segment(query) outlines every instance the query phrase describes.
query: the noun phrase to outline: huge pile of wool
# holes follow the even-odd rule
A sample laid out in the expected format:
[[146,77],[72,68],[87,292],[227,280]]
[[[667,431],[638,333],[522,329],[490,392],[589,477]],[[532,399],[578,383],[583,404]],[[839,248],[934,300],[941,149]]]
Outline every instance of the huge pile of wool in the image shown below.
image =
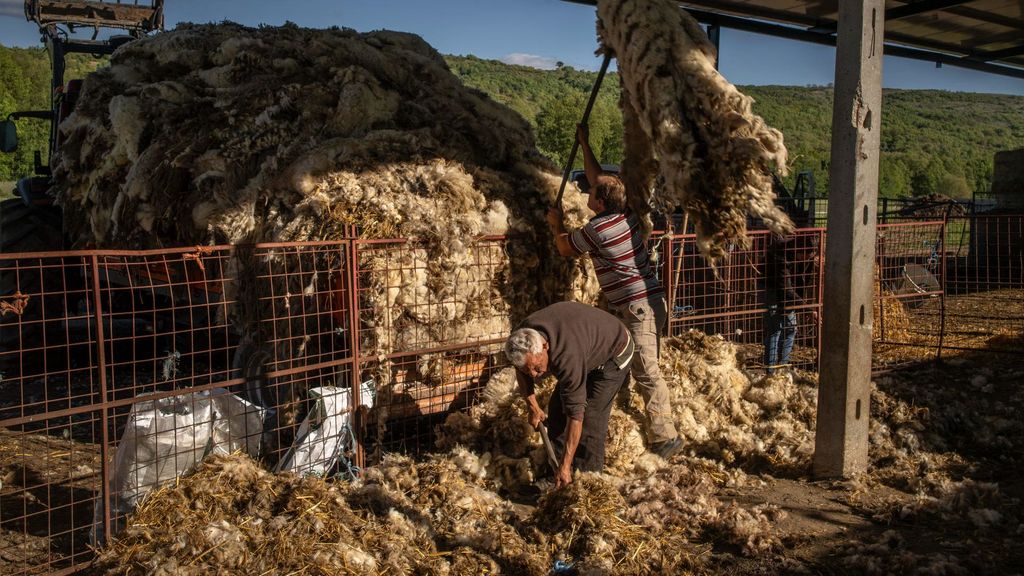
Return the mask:
[[[378,356],[506,336],[512,321],[544,305],[568,298],[591,302],[598,288],[586,260],[576,263],[557,256],[543,215],[556,196],[559,170],[537,152],[528,123],[516,113],[460,83],[436,51],[415,35],[385,31],[361,33],[346,29],[312,30],[294,26],[249,28],[233,24],[188,25],[122,46],[107,66],[87,77],[74,113],[59,127],[65,141],[54,165],[58,195],[71,235],[81,245],[126,248],[234,244],[226,269],[225,300],[236,303],[229,312],[246,340],[279,362],[307,362],[321,350],[333,350],[347,326],[332,328],[326,302],[346,264],[336,250],[322,250],[297,259],[286,249],[251,250],[251,243],[331,240],[348,237],[353,225],[361,238],[412,238],[412,243],[360,246],[360,326],[367,355]],[[410,380],[436,382],[446,377],[443,357],[423,356]],[[570,193],[563,198],[567,224],[578,227],[589,215],[582,195]],[[477,244],[479,236],[509,234],[505,248]],[[295,392],[281,385],[277,405],[295,404]],[[384,368],[376,381],[386,385],[390,371]]]
[[746,222],[748,215],[761,218],[772,231],[782,233],[793,226],[788,217],[773,204],[772,169],[785,174],[787,154],[780,131],[770,128],[751,110],[752,99],[744,95],[716,71],[716,51],[697,22],[672,0],[597,0],[598,32],[604,48],[616,57],[622,85],[625,149],[622,173],[633,208],[645,213],[653,180],[660,176],[665,185],[654,200],[667,213],[677,206],[685,209],[696,226],[697,240],[702,254],[716,258],[724,255],[729,243],[746,244]]
[[720,336],[711,336],[693,330],[663,342],[661,364],[668,383],[676,425],[691,452],[719,460],[756,466],[767,465],[776,471],[805,469],[813,452],[813,436],[816,411],[816,382],[811,374],[800,372],[751,379],[738,365],[736,346]]
[[[511,369],[495,373],[484,392],[483,401],[466,413],[453,414],[438,432],[443,451],[419,461],[390,454],[352,485],[266,474],[241,456],[210,458],[194,476],[150,495],[128,521],[126,531],[101,554],[103,568],[117,573],[203,570],[324,570],[339,573],[547,573],[556,559],[571,563],[582,573],[650,574],[700,571],[710,543],[753,557],[773,557],[783,548],[778,522],[785,514],[773,505],[741,505],[721,497],[723,488],[757,488],[761,481],[743,470],[800,475],[807,468],[813,419],[814,378],[803,374],[751,380],[737,365],[735,346],[718,337],[692,332],[666,341],[662,364],[669,375],[677,424],[690,450],[667,462],[642,450],[637,393],[627,390],[616,408],[622,431],[635,432],[641,453],[610,441],[607,474],[580,474],[569,488],[546,494],[531,517],[523,517],[504,496],[531,481],[548,488],[538,436],[529,428]],[[993,394],[993,384],[1011,386],[1019,372],[986,368],[963,387],[935,388],[936,371],[952,372],[949,365],[919,375],[883,377],[872,391],[871,472],[852,485],[869,487],[877,481],[918,494],[917,500],[863,505],[880,520],[958,522],[981,538],[1000,541],[1009,549],[1020,529],[1020,502],[1004,494],[997,485],[965,477],[971,470],[955,451],[964,446],[988,450],[1008,466],[1016,466],[1012,450],[1024,440],[1024,428],[1016,417],[1024,395],[1014,386],[1009,396]],[[951,557],[919,555],[886,535],[879,543],[853,546],[843,554],[850,566],[901,566],[913,560],[938,567],[958,565]],[[542,402],[552,391],[552,381],[539,386]],[[982,402],[966,403],[963,395],[982,396]]]

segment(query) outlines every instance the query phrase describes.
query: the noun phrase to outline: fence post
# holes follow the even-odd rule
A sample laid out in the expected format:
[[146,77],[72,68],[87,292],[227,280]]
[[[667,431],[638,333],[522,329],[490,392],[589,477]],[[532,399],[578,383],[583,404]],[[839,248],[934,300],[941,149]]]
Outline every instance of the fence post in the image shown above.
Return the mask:
[[102,499],[104,513],[103,518],[103,538],[96,541],[107,542],[111,535],[111,514],[109,434],[109,419],[108,396],[106,372],[106,347],[99,274],[98,257],[94,252],[90,260],[90,264],[92,280],[92,298],[96,327],[97,356],[101,403],[101,468],[102,486],[99,494]]
[[818,262],[817,273],[817,285],[818,289],[817,300],[817,316],[816,329],[817,337],[816,360],[816,370],[820,375],[822,354],[823,334],[822,330],[824,285],[824,274],[825,234],[824,230],[819,230],[817,258]]
[[936,356],[936,360],[941,360],[944,339],[946,318],[946,302],[947,280],[946,251],[946,241],[947,225],[950,213],[951,206],[946,209],[940,230],[940,240],[941,244],[937,247],[938,254],[940,261],[940,272],[941,276],[940,287],[940,318],[939,335]]
[[674,238],[674,234],[665,234],[662,239],[663,247],[662,255],[665,260],[663,264],[663,276],[665,280],[663,284],[663,289],[665,293],[666,307],[666,321],[663,329],[662,336],[670,336],[673,314],[675,297],[676,283],[673,274]]
[[351,396],[352,400],[351,407],[353,416],[352,421],[356,424],[353,428],[353,439],[355,443],[355,466],[361,470],[365,464],[363,433],[365,427],[361,422],[357,423],[356,418],[361,402],[361,376],[359,351],[361,339],[359,331],[358,264],[358,250],[355,234],[350,232],[348,241],[347,262],[346,271],[349,290],[349,326],[352,368],[351,384],[352,388]]

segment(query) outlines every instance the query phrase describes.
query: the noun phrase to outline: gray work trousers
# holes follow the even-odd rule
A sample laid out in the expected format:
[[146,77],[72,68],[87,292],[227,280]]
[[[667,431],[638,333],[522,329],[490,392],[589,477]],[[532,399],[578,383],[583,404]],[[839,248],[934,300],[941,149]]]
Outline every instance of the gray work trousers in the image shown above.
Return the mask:
[[666,382],[662,376],[658,362],[660,351],[660,335],[667,322],[667,305],[664,297],[658,296],[649,299],[636,301],[621,305],[609,305],[610,310],[625,324],[632,334],[636,347],[631,366],[632,376],[645,402],[645,430],[648,442],[654,444],[677,438],[678,434],[673,422],[669,391]]

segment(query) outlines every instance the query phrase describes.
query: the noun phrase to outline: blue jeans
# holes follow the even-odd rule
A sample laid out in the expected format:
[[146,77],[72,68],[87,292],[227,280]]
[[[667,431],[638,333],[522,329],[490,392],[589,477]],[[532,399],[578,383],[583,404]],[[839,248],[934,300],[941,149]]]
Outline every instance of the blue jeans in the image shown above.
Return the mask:
[[789,364],[791,354],[794,344],[797,328],[796,314],[792,311],[786,312],[780,304],[774,304],[768,306],[764,319],[764,363],[768,374],[772,373],[774,369]]

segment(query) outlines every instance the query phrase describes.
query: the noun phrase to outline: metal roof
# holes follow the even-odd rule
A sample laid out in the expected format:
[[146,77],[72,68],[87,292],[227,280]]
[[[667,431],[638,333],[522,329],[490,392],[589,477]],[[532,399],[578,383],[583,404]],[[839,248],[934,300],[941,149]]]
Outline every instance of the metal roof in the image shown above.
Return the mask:
[[[885,54],[905,57],[964,67],[996,74],[1024,78],[1024,0],[885,0]],[[703,23],[829,45],[835,45],[838,0],[689,0],[679,4]],[[595,5],[595,0],[565,0],[582,4]]]

